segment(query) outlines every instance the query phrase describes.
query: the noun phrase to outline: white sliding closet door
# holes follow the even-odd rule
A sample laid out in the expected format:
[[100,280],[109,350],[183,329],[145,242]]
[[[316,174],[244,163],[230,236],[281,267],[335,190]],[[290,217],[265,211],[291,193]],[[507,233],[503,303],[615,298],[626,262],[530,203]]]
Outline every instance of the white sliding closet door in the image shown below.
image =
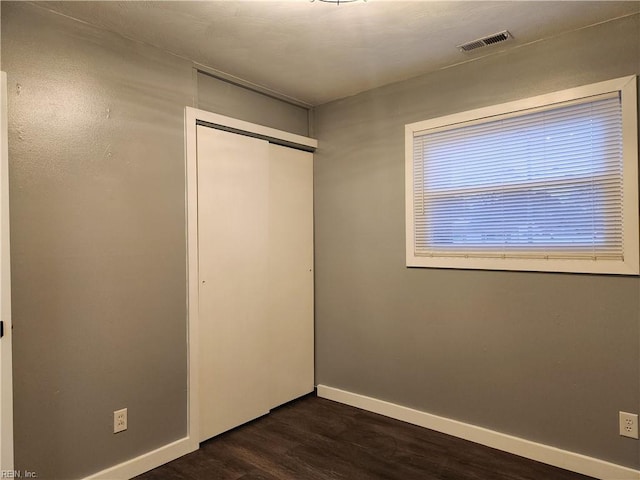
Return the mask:
[[197,126],[199,293],[199,337],[200,441],[204,440],[269,412],[268,372],[269,344],[264,340],[269,336],[267,304],[268,300],[269,142],[209,128]]
[[313,242],[313,157],[311,153],[271,144],[270,148],[269,227],[269,318],[271,361],[270,384],[270,404],[272,408],[312,391],[314,387]]
[[313,282],[313,154],[304,151],[272,144],[267,141],[198,125],[197,130],[198,271],[199,363],[199,437],[202,441],[267,413],[270,409],[312,391],[314,387]]

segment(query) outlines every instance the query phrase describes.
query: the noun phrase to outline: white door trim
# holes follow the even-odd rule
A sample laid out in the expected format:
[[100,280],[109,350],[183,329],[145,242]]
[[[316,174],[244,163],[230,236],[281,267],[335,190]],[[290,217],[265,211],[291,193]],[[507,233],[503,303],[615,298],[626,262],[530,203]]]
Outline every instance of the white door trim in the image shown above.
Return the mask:
[[0,359],[1,370],[0,375],[0,470],[5,471],[13,471],[14,466],[13,423],[12,355],[11,298],[9,207],[8,156],[8,127],[7,104],[7,77],[5,72],[0,72],[0,226],[0,318],[4,323],[4,336],[1,340]]
[[185,107],[185,114],[186,207],[187,237],[187,314],[188,368],[188,429],[187,436],[193,450],[199,448],[199,388],[198,384],[199,372],[199,345],[198,341],[199,325],[198,307],[199,303],[198,272],[198,250],[197,165],[197,139],[196,126],[200,124],[266,139],[285,145],[312,151],[317,148],[317,140],[264,126],[189,107]]

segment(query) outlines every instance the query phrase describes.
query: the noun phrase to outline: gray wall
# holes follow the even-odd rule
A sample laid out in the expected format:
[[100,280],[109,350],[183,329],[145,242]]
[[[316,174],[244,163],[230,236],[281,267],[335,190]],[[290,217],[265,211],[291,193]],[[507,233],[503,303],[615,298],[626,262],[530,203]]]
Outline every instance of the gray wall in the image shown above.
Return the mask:
[[[2,69],[8,73],[13,318],[14,330],[15,468],[35,471],[43,478],[72,478],[85,476],[186,436],[186,371],[183,110],[192,97],[192,79],[190,63],[30,5],[2,2]],[[113,410],[127,407],[130,429],[118,435],[113,435]]]
[[315,156],[316,278],[316,382],[412,407],[417,409],[636,468],[640,467],[638,441],[618,437],[618,410],[639,411],[640,371],[640,282],[638,278],[591,275],[421,269],[406,269],[404,254],[404,127],[407,123],[640,72],[640,17],[636,15],[474,61],[321,106],[315,110],[315,135],[321,145]]
[[[9,79],[9,140],[14,344],[15,468],[36,471],[39,478],[77,479],[130,459],[185,436],[187,427],[186,275],[183,110],[197,96],[192,63],[150,47],[26,3],[2,1],[2,67]],[[255,105],[250,95],[237,95],[225,101],[223,114],[238,117],[262,114],[264,105]],[[113,435],[112,411],[128,407],[129,430]],[[287,107],[278,110],[272,100],[272,120],[286,130]],[[216,92],[209,90],[199,93],[206,107],[216,111],[216,105],[205,104]],[[306,112],[297,129],[307,130]]]
[[197,108],[214,112],[250,122],[305,136],[309,134],[308,130],[309,122],[309,109],[274,98],[212,76],[206,73],[198,71],[197,76]]

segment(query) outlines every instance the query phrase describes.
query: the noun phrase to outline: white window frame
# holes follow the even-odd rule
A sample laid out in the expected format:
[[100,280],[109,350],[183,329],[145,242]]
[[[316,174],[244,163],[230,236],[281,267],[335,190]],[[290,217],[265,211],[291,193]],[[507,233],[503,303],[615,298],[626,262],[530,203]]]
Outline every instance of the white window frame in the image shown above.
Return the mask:
[[[405,183],[406,205],[406,266],[413,267],[530,271],[639,275],[640,271],[638,186],[638,147],[637,84],[636,75],[616,79],[505,103],[409,124],[405,126]],[[495,117],[582,99],[618,91],[621,96],[622,115],[623,157],[623,260],[583,260],[532,258],[458,256],[423,256],[415,254],[414,226],[413,157],[414,135],[430,130],[481,121],[489,121]]]

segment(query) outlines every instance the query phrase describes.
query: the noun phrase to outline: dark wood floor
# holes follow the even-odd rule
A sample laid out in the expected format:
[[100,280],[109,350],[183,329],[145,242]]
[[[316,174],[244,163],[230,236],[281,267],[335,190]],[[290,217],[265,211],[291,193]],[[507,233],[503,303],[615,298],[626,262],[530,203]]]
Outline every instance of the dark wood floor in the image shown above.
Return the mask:
[[320,398],[312,394],[274,410],[269,415],[202,443],[199,450],[140,476],[137,480],[324,480],[329,479],[364,480],[585,480],[590,478],[425,429]]

